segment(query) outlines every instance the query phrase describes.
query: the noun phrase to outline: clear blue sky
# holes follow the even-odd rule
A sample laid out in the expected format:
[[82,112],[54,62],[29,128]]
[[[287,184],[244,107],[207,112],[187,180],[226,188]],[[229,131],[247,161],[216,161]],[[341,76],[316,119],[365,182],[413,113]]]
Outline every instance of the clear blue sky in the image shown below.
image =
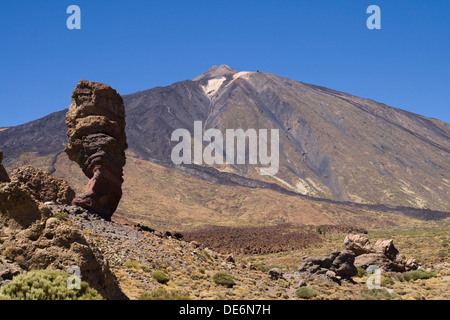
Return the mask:
[[[110,84],[123,95],[196,77],[214,65],[226,64],[240,71],[260,70],[308,83],[316,84],[368,98],[416,113],[450,122],[450,0],[421,1],[405,0],[292,0],[162,1],[118,1],[80,0],[28,1],[2,1],[0,8],[0,127],[13,126],[33,120],[68,107],[72,91],[81,78]],[[366,9],[371,3],[381,7],[382,30],[368,30]],[[75,4],[81,8],[81,30],[67,30],[67,6]]]

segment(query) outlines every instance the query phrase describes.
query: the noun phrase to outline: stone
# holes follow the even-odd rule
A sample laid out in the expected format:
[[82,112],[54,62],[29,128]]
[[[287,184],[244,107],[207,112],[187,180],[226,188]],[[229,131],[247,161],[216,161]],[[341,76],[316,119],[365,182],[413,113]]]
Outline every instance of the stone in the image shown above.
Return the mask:
[[366,254],[360,255],[355,258],[355,263],[354,263],[356,267],[361,267],[365,269],[372,265],[377,266],[385,271],[404,272],[405,270],[404,265],[396,263],[388,258],[388,257],[381,253],[370,253]]
[[348,250],[345,250],[337,256],[332,263],[334,271],[335,271],[337,276],[348,279],[354,276],[358,273],[356,266],[354,265],[355,259],[355,255],[352,251]]
[[52,202],[56,204],[70,205],[75,196],[75,192],[69,185],[67,181],[58,178],[54,178],[51,174],[30,166],[26,166],[17,169],[11,173],[10,179],[20,183],[27,187],[36,200],[43,202]]
[[225,262],[230,263],[235,263],[234,255],[231,253],[225,258]]
[[402,272],[406,270],[414,270],[412,268],[416,268],[420,265],[417,262],[407,265],[405,256],[398,251],[395,247],[392,239],[378,240],[373,246],[368,239],[359,235],[349,235],[344,239],[344,244],[348,250],[352,251],[356,254],[355,265],[356,267],[360,267],[367,269],[370,265],[374,265],[386,271]]
[[406,259],[405,264],[405,270],[408,271],[419,269],[420,265],[416,259]]
[[3,153],[1,149],[0,151],[0,183],[5,182],[10,182],[10,180],[6,171],[2,164],[3,158]]
[[191,241],[190,244],[191,244],[196,248],[200,247],[201,245],[199,242],[195,241]]
[[357,274],[357,270],[354,264],[355,254],[349,250],[345,250],[342,252],[335,250],[327,257],[311,257],[307,256],[303,258],[303,264],[299,267],[298,272],[304,277],[309,279],[316,280],[340,283],[342,280],[351,281],[351,278]]
[[282,271],[278,268],[273,268],[268,271],[268,276],[273,280],[277,280],[283,277],[283,275]]
[[352,251],[357,256],[362,254],[373,253],[375,252],[375,248],[371,245],[369,240],[366,238],[362,236],[353,234],[348,234],[350,235],[347,235],[344,241],[344,246],[345,244],[346,249]]
[[11,182],[9,183],[0,184],[0,226],[8,226],[8,228],[17,229],[24,229],[29,227],[33,223],[41,219],[42,216],[39,205],[32,196],[26,187],[16,182]]
[[256,269],[253,265],[253,264],[249,262],[249,263],[246,264],[246,268],[250,270],[256,270]]
[[395,247],[393,243],[393,239],[389,239],[385,240],[378,240],[375,244],[375,248],[376,252],[382,253],[386,256],[391,260],[395,260],[396,257],[399,252]]
[[173,235],[174,238],[178,240],[182,240],[184,236],[184,235],[179,232],[174,232]]
[[72,102],[66,115],[67,135],[70,141],[66,144],[65,151],[70,159],[79,165],[85,175],[90,179],[83,194],[76,196],[72,203],[98,215],[109,221],[116,210],[122,196],[123,170],[126,160],[125,152],[127,145],[125,130],[125,110],[122,97],[108,85],[91,81],[81,80],[73,92],[72,97]]
[[167,238],[172,237],[172,233],[170,231],[166,231],[163,233],[163,237]]

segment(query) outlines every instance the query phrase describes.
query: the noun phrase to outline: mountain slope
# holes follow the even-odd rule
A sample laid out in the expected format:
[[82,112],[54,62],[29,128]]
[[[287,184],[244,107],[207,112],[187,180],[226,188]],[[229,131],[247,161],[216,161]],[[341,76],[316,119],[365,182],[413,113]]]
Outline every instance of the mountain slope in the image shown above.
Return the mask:
[[188,128],[192,133],[194,120],[202,120],[205,130],[211,128],[226,129],[270,128],[280,129],[280,171],[272,180],[261,176],[255,168],[247,165],[236,165],[221,169],[256,179],[264,179],[300,193],[318,197],[366,203],[380,203],[450,210],[450,125],[438,120],[430,119],[378,103],[321,87],[309,85],[261,72],[238,72],[226,66],[214,67],[192,81],[184,81],[165,88],[157,88],[124,97],[130,114],[128,122],[132,149],[142,160],[155,158],[165,163],[170,163],[170,153],[174,144],[169,141],[171,133],[178,128]]
[[[315,197],[353,202],[425,208],[450,212],[450,125],[441,121],[424,117],[375,102],[325,88],[299,82],[262,72],[239,72],[227,66],[216,66],[194,79],[179,82],[167,87],[159,87],[129,95],[123,97],[127,113],[128,156],[150,161],[174,168],[170,158],[171,151],[176,143],[169,140],[174,129],[184,128],[193,133],[194,121],[202,121],[204,129],[217,128],[223,132],[227,129],[280,129],[280,170],[276,176],[262,176],[254,165],[214,165],[220,172],[210,168],[207,175],[202,167],[194,166],[177,167],[185,172],[221,184],[238,184],[250,183],[244,178],[250,178],[253,184],[263,181],[270,183],[258,185],[265,188],[277,184],[287,190]],[[61,153],[65,140],[64,110],[39,120],[0,132],[0,147],[5,153],[5,166],[10,169],[31,161],[40,163],[36,156],[50,171],[54,170],[55,155]]]

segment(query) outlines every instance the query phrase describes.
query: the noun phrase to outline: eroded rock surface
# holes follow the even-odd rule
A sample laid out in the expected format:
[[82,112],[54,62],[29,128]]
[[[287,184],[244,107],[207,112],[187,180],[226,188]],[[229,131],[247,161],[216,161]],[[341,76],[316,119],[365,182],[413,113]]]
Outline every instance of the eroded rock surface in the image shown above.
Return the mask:
[[125,110],[122,98],[115,90],[105,84],[81,80],[72,94],[72,102],[66,115],[67,134],[69,138],[65,151],[71,160],[76,162],[81,168],[83,172],[90,180],[85,189],[84,193],[75,197],[72,203],[96,213],[107,220],[109,220],[117,208],[122,195],[123,169],[126,161],[125,152],[127,145],[125,130]]
[[0,183],[3,182],[9,182],[10,180],[6,171],[2,164],[3,158],[3,153],[1,149],[0,151]]
[[69,266],[78,266],[81,271],[81,278],[88,283],[107,299],[127,299],[122,292],[115,277],[109,268],[108,263],[95,244],[86,239],[81,229],[74,225],[64,218],[56,217],[48,205],[38,201],[32,196],[28,188],[17,182],[0,184],[0,285],[12,279],[15,275],[36,269],[53,269],[66,271]]
[[355,254],[349,250],[345,250],[342,252],[335,250],[327,257],[323,256],[319,257],[306,256],[303,260],[303,264],[300,266],[298,271],[302,277],[311,280],[317,280],[340,283],[342,280],[347,281],[352,281],[351,278],[357,274],[357,269],[354,264]]
[[17,169],[11,173],[11,180],[26,186],[30,191],[36,200],[43,202],[54,202],[58,204],[63,204],[70,205],[75,196],[75,192],[74,191],[65,180],[61,179],[55,178],[50,174],[39,169],[28,166]]
[[399,252],[395,247],[392,239],[378,240],[373,246],[367,238],[358,235],[349,235],[345,238],[344,243],[346,249],[351,251],[356,255],[355,262],[355,267],[361,267],[365,269],[372,265],[377,266],[385,271],[402,272],[417,269],[419,265],[415,259],[406,259],[404,255],[399,253]]

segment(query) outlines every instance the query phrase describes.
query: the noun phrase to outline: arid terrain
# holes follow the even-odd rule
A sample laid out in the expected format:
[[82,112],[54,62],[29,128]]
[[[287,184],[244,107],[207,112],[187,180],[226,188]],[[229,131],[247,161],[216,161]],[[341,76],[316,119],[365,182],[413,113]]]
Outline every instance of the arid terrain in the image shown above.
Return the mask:
[[[69,110],[70,142],[67,146],[65,110],[17,127],[0,129],[0,146],[3,162],[0,191],[0,282],[7,284],[16,276],[38,268],[63,269],[72,264],[80,264],[84,279],[107,299],[450,299],[449,231],[450,227],[450,128],[447,123],[413,114],[369,100],[261,72],[238,72],[226,66],[212,68],[197,78],[120,97],[114,93],[121,118],[120,124],[98,113],[91,102],[108,105],[104,85],[82,81]],[[248,165],[175,165],[169,161],[171,132],[178,127],[192,129],[193,120],[202,120],[207,128],[275,128],[280,130],[280,172],[274,177],[261,176],[255,168]],[[349,235],[361,235],[373,244],[362,253],[343,243]],[[382,263],[381,288],[374,291],[367,287],[372,275],[368,269],[376,263]],[[88,209],[93,203],[101,208],[105,221]],[[88,208],[74,205],[73,197],[87,193],[80,203]],[[100,92],[99,96],[86,94],[84,84]],[[79,112],[80,105],[95,115]],[[356,266],[364,258],[368,263]]]

